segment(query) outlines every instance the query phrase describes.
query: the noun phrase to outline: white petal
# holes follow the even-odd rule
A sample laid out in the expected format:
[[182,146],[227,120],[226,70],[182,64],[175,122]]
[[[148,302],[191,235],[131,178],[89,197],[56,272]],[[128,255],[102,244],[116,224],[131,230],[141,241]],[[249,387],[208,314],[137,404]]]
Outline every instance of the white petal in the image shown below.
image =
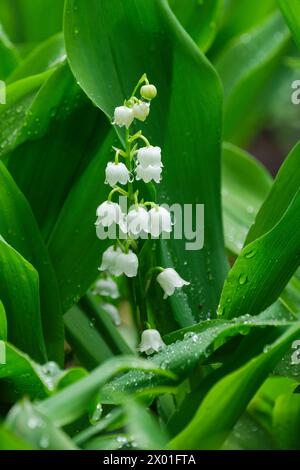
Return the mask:
[[130,175],[128,170],[126,166],[122,163],[114,164],[116,163],[110,162],[107,165],[105,173],[106,175],[106,181],[110,186],[114,186],[118,183],[123,184],[127,184],[129,180]]
[[102,303],[101,306],[111,318],[113,322],[116,326],[120,326],[121,322],[121,318],[118,310],[114,305],[106,303]]
[[165,344],[162,339],[160,334],[157,330],[151,329],[143,331],[140,345],[138,349],[140,352],[144,352],[148,355],[152,354],[153,352],[157,352],[162,348],[166,345]]
[[134,119],[134,115],[132,109],[125,106],[121,106],[116,108],[115,107],[114,118],[114,124],[115,124],[121,127],[124,126],[129,127],[133,121]]
[[157,276],[157,281],[160,285],[164,291],[164,298],[165,298],[173,294],[175,290],[175,288],[180,288],[184,286],[185,285],[189,285],[190,283],[182,279],[179,275],[175,270],[171,268],[167,268]]
[[153,180],[158,184],[161,180],[162,167],[158,166],[154,166],[150,165],[146,167],[144,167],[141,165],[137,165],[136,168],[136,179],[138,180],[142,180],[146,183],[148,183]]
[[149,215],[146,209],[142,207],[138,207],[136,210],[136,208],[132,209],[128,212],[127,219],[127,228],[128,232],[132,235],[139,235],[144,232],[144,233],[148,233],[149,231]]
[[142,167],[147,168],[149,165],[154,166],[162,166],[161,159],[161,148],[157,146],[147,146],[149,147],[144,147],[139,149],[137,155],[137,159],[139,163]]
[[130,249],[128,253],[123,253],[118,256],[116,260],[115,269],[115,275],[120,275],[124,273],[127,277],[134,277],[137,275],[138,265],[138,259],[136,255]]
[[108,270],[110,273],[112,269],[113,269],[116,262],[117,257],[120,255],[121,251],[119,247],[115,248],[114,246],[110,246],[103,254],[102,258],[102,262],[100,267],[99,269],[100,271],[104,271]]
[[95,286],[93,290],[94,295],[98,295],[106,297],[109,297],[113,299],[116,299],[120,297],[118,286],[114,280],[110,278],[106,279],[100,279],[97,281]]
[[138,103],[134,104],[133,109],[132,107],[133,113],[135,118],[141,121],[145,121],[148,116],[150,112],[150,104],[142,101],[141,101]]
[[110,201],[106,201],[100,205],[97,209],[97,218],[96,225],[100,225],[100,224],[105,227],[109,227],[114,223],[119,223],[123,216],[121,208],[118,204]]
[[172,230],[172,224],[171,215],[169,211],[163,207],[159,206],[159,207],[152,208],[149,212],[150,222],[150,232],[152,236],[157,237],[163,233],[170,233]]

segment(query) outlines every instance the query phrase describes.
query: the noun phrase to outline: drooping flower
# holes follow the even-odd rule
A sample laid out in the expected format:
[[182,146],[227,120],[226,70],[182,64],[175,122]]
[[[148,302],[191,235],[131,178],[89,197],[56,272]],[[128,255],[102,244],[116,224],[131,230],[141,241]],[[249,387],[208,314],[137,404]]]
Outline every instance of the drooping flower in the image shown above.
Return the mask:
[[104,201],[97,209],[96,215],[97,215],[96,225],[101,225],[104,227],[109,227],[114,223],[119,224],[123,221],[124,217],[124,215],[119,204],[109,201]]
[[106,250],[105,250],[102,257],[102,261],[101,265],[99,269],[101,271],[107,271],[111,274],[115,274],[116,268],[115,270],[116,262],[116,261],[118,257],[122,252],[120,248],[115,246],[111,246]]
[[139,236],[149,232],[149,213],[144,207],[138,206],[139,207],[134,207],[129,210],[127,217],[127,231],[130,235],[135,236]]
[[138,259],[135,253],[133,253],[130,249],[128,253],[122,253],[117,256],[114,268],[114,274],[117,276],[121,276],[119,275],[124,274],[128,277],[134,277],[137,275],[138,267]]
[[181,288],[185,285],[189,285],[190,283],[182,279],[176,271],[172,268],[168,268],[163,270],[157,277],[157,281],[160,285],[164,291],[164,299],[174,294],[176,288]]
[[130,174],[129,171],[124,163],[120,163],[108,162],[105,172],[106,176],[106,182],[112,187],[119,183],[123,185],[127,184],[130,178]]
[[157,330],[153,329],[149,329],[142,332],[141,341],[138,350],[143,353],[150,355],[158,351],[165,346],[165,344],[162,339],[160,334]]
[[128,129],[132,123],[134,119],[133,109],[126,106],[119,106],[121,107],[116,107],[114,113],[114,120],[113,124],[114,124],[120,127],[126,126]]
[[143,168],[147,168],[149,165],[154,166],[162,166],[161,159],[161,148],[157,146],[149,146],[147,147],[143,147],[138,150],[137,157],[138,162]]
[[157,206],[152,208],[149,212],[150,224],[150,232],[153,237],[157,237],[163,233],[172,233],[172,224],[171,215],[168,210],[161,206]]
[[105,303],[101,304],[102,309],[108,314],[113,322],[116,326],[120,326],[121,324],[121,318],[118,309],[113,305],[108,303]]
[[97,281],[93,290],[94,295],[99,295],[105,297],[109,297],[113,299],[116,299],[120,297],[118,286],[115,281],[111,278],[107,278],[109,279],[100,279]]
[[134,117],[135,118],[143,122],[145,121],[148,116],[150,112],[150,104],[142,101],[138,101],[140,102],[134,104],[132,109]]
[[137,165],[136,168],[136,180],[142,180],[146,183],[148,183],[153,180],[158,184],[161,180],[162,167],[160,166],[154,166],[150,165],[144,168],[142,165]]

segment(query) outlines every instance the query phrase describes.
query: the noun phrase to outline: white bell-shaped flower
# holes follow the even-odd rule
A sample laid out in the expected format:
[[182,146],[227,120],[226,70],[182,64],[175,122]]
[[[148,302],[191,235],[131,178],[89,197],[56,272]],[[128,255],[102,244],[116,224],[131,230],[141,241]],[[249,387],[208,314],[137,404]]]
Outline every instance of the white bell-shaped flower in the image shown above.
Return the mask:
[[168,210],[161,206],[156,206],[149,211],[150,225],[150,232],[153,237],[157,237],[163,233],[171,233],[172,229],[172,224],[171,215]]
[[154,166],[162,166],[161,159],[161,148],[157,146],[149,146],[147,147],[143,147],[138,150],[137,157],[138,162],[143,168],[147,168],[149,165]]
[[96,215],[97,215],[96,225],[101,225],[104,227],[109,227],[114,223],[118,224],[122,223],[122,222],[124,218],[124,214],[123,214],[120,206],[116,203],[109,201],[104,201],[97,209]]
[[104,304],[101,304],[102,309],[108,314],[113,322],[116,326],[120,326],[121,324],[121,318],[118,310],[114,305],[106,303],[102,303]]
[[128,277],[134,277],[137,275],[138,267],[138,259],[135,253],[133,253],[130,249],[128,253],[121,253],[121,254],[117,256],[115,265],[114,270],[114,274],[117,276],[124,274]]
[[136,168],[136,180],[142,180],[146,183],[148,183],[153,180],[157,183],[160,183],[161,179],[162,167],[160,166],[155,166],[149,165],[148,167],[144,167],[141,165],[137,165]]
[[190,283],[182,279],[176,271],[172,268],[167,268],[157,276],[157,281],[160,285],[164,291],[164,299],[165,299],[169,296],[173,295],[176,288],[181,288],[185,285],[189,285]]
[[135,118],[143,122],[145,121],[148,116],[150,112],[150,104],[142,101],[138,101],[140,102],[134,104],[132,109],[134,117]]
[[130,174],[129,171],[124,163],[120,163],[108,162],[105,172],[106,178],[106,182],[112,187],[119,183],[123,185],[127,184],[130,178]]
[[142,332],[141,341],[138,350],[143,353],[150,355],[158,351],[165,346],[165,344],[162,339],[160,334],[157,330],[153,329],[149,329]]
[[132,123],[134,119],[134,115],[132,109],[126,106],[119,106],[121,107],[116,107],[114,113],[114,120],[113,124],[114,124],[120,127],[126,126],[128,129]]
[[102,257],[102,261],[101,265],[99,269],[101,271],[107,271],[113,274],[115,273],[115,269],[116,261],[118,257],[122,252],[120,248],[118,247],[111,246],[106,250],[105,250]]
[[109,279],[100,279],[97,281],[93,290],[93,294],[95,295],[99,295],[105,297],[109,297],[113,299],[116,299],[120,297],[118,286],[115,281],[111,278],[107,278]]
[[144,207],[138,206],[139,207],[134,207],[129,210],[127,217],[127,232],[133,236],[137,236],[142,235],[149,232],[149,213]]

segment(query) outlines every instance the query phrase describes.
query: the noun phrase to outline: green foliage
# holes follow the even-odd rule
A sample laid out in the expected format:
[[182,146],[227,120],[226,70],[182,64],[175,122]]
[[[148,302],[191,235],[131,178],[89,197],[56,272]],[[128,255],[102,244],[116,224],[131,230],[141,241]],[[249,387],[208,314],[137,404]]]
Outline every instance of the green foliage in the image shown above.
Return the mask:
[[[300,169],[299,108],[290,99],[300,75],[299,56],[300,39],[299,0],[148,0],[0,0],[0,80],[6,83],[6,103],[0,105],[0,450],[201,449],[299,449],[300,315]],[[136,200],[148,204],[204,204],[204,247],[187,250],[188,237],[130,242],[129,248],[139,255],[138,278],[111,277],[98,271],[103,253],[112,243],[95,237],[96,208],[108,198],[109,188],[104,182],[107,163],[113,161],[113,148],[121,148],[116,158],[134,160],[140,129],[153,145],[162,147],[163,177],[159,185],[137,181]],[[149,80],[157,88],[157,96],[151,102],[151,114],[138,128],[137,119],[127,132],[112,123],[116,106],[124,105],[131,110],[141,88]],[[158,266],[173,267],[190,283],[164,301],[162,291],[152,274],[162,271]],[[286,157],[274,179],[267,168],[256,160],[257,142],[264,141],[267,130],[272,148],[264,151],[272,159],[275,151]],[[137,346],[144,328],[160,330],[165,345],[148,358],[142,358]],[[115,295],[101,290],[99,281],[116,290]],[[131,181],[120,189],[131,196]],[[131,91],[142,76],[135,94]]]

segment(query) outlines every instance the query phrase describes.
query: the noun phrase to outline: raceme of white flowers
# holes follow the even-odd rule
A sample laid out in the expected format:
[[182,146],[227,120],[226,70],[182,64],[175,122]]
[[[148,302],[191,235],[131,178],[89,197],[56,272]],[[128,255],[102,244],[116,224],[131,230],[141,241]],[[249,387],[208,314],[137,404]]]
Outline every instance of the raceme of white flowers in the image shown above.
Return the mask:
[[[157,204],[153,201],[145,201],[139,198],[139,192],[135,187],[135,181],[142,181],[147,184],[154,182],[160,184],[163,169],[161,148],[151,144],[141,131],[130,133],[130,126],[137,121],[145,121],[150,114],[151,102],[157,95],[156,87],[148,82],[147,75],[143,75],[134,90],[131,97],[121,105],[115,108],[113,125],[125,128],[125,145],[123,149],[113,147],[115,154],[114,160],[108,163],[105,170],[105,182],[112,188],[107,199],[97,209],[96,232],[99,238],[103,228],[107,229],[114,225],[119,226],[124,236],[117,239],[115,244],[107,248],[104,252],[99,270],[114,276],[119,276],[123,274],[130,278],[136,277],[139,269],[139,254],[142,241],[150,237],[157,238],[162,235],[171,233],[173,224],[169,210]],[[175,290],[189,284],[172,268],[163,268],[149,265],[149,272],[152,277],[155,272],[160,272],[156,278],[164,293],[164,299],[173,294]],[[143,332],[139,351],[149,354],[158,351],[164,344],[158,331],[150,329]],[[112,200],[115,193],[127,197],[130,209],[124,213],[120,205]],[[140,97],[135,96],[140,89]],[[148,285],[145,278],[144,286]]]

